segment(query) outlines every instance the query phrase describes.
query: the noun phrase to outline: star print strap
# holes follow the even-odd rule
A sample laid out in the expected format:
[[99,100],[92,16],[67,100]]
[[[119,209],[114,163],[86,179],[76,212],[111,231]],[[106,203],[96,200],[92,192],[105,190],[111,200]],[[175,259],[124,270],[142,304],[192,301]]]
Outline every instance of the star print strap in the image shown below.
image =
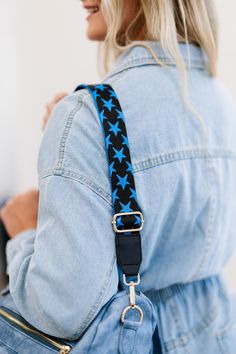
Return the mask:
[[109,84],[91,85],[80,84],[74,91],[86,88],[92,96],[100,119],[104,134],[105,146],[108,163],[108,169],[110,178],[112,195],[112,201],[114,213],[112,220],[113,229],[116,235],[115,239],[117,259],[118,263],[125,275],[129,276],[138,275],[139,270],[142,259],[140,230],[142,229],[144,222],[142,212],[138,204],[132,167],[130,152],[125,123],[125,119],[117,96],[114,90]]

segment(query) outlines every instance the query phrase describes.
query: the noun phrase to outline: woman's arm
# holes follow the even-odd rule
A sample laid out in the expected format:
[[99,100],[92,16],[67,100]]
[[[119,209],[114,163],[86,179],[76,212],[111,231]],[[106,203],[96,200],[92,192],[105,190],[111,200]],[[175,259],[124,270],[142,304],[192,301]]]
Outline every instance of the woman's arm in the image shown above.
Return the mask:
[[[94,318],[100,309],[118,289],[118,275],[116,261],[114,235],[111,224],[112,214],[111,196],[103,189],[107,187],[107,180],[102,186],[97,183],[109,177],[103,173],[108,167],[104,165],[105,152],[98,122],[94,116],[93,108],[88,106],[83,102],[77,106],[78,97],[72,96],[59,103],[48,123],[45,136],[41,144],[39,158],[39,199],[37,228],[23,232],[8,242],[7,247],[8,270],[11,294],[19,312],[34,326],[46,333],[63,338],[72,339],[78,338]],[[100,176],[96,174],[96,166],[100,168]],[[100,145],[101,156],[97,145]],[[82,125],[82,131],[78,128]],[[83,151],[79,150],[84,146]]]

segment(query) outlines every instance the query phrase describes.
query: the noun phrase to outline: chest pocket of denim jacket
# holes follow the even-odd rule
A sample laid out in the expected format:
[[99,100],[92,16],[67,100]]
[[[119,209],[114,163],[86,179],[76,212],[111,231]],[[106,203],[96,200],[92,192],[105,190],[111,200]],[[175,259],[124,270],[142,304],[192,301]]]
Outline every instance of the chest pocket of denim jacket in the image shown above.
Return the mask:
[[236,318],[235,320],[228,323],[217,335],[217,340],[220,348],[220,352],[223,354],[233,354],[235,353],[236,343]]

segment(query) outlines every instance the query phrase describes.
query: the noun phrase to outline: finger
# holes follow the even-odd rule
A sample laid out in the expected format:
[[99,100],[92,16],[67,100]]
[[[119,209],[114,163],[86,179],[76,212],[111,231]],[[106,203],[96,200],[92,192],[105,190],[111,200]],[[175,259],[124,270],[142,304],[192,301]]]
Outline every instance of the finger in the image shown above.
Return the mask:
[[50,113],[48,112],[46,112],[42,119],[43,123],[45,124],[48,120],[50,116]]
[[61,99],[68,95],[68,93],[64,92],[60,92],[58,93],[54,96],[53,101],[54,103],[58,103]]
[[14,203],[14,197],[12,198],[7,200],[5,203],[3,208],[6,208]]
[[46,104],[46,109],[50,111],[52,110],[52,109],[55,105],[57,103],[63,98],[69,94],[65,92],[58,92],[60,93],[56,94],[52,100]]
[[3,219],[3,208],[4,207],[0,208],[0,219],[4,220]]
[[45,114],[45,116],[43,118],[42,125],[42,129],[44,129],[47,124],[51,114],[49,113]]
[[7,206],[3,206],[5,207],[1,208],[0,212],[0,216],[3,222],[5,222],[7,217],[8,217],[9,210],[10,210]]
[[45,114],[45,117],[44,115],[41,125],[42,132],[44,130],[50,117],[50,114]]
[[25,194],[36,195],[36,197],[39,193],[39,190],[36,188],[31,188],[25,192]]
[[48,102],[45,107],[46,107],[47,112],[50,113],[51,113],[52,110],[55,105],[56,104],[52,101],[50,102]]

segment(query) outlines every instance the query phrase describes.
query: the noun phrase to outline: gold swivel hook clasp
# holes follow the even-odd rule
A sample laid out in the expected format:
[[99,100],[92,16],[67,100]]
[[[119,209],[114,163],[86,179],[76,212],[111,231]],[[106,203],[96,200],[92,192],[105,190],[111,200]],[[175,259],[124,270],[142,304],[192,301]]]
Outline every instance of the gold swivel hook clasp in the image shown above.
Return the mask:
[[124,322],[126,313],[130,310],[135,310],[139,312],[140,317],[139,321],[142,322],[143,318],[143,314],[142,310],[135,302],[135,286],[139,284],[140,282],[140,274],[138,273],[136,282],[132,281],[131,281],[128,283],[126,279],[126,275],[124,273],[123,276],[123,281],[125,285],[129,286],[129,291],[130,305],[125,308],[122,313],[121,317],[121,321],[122,323]]

